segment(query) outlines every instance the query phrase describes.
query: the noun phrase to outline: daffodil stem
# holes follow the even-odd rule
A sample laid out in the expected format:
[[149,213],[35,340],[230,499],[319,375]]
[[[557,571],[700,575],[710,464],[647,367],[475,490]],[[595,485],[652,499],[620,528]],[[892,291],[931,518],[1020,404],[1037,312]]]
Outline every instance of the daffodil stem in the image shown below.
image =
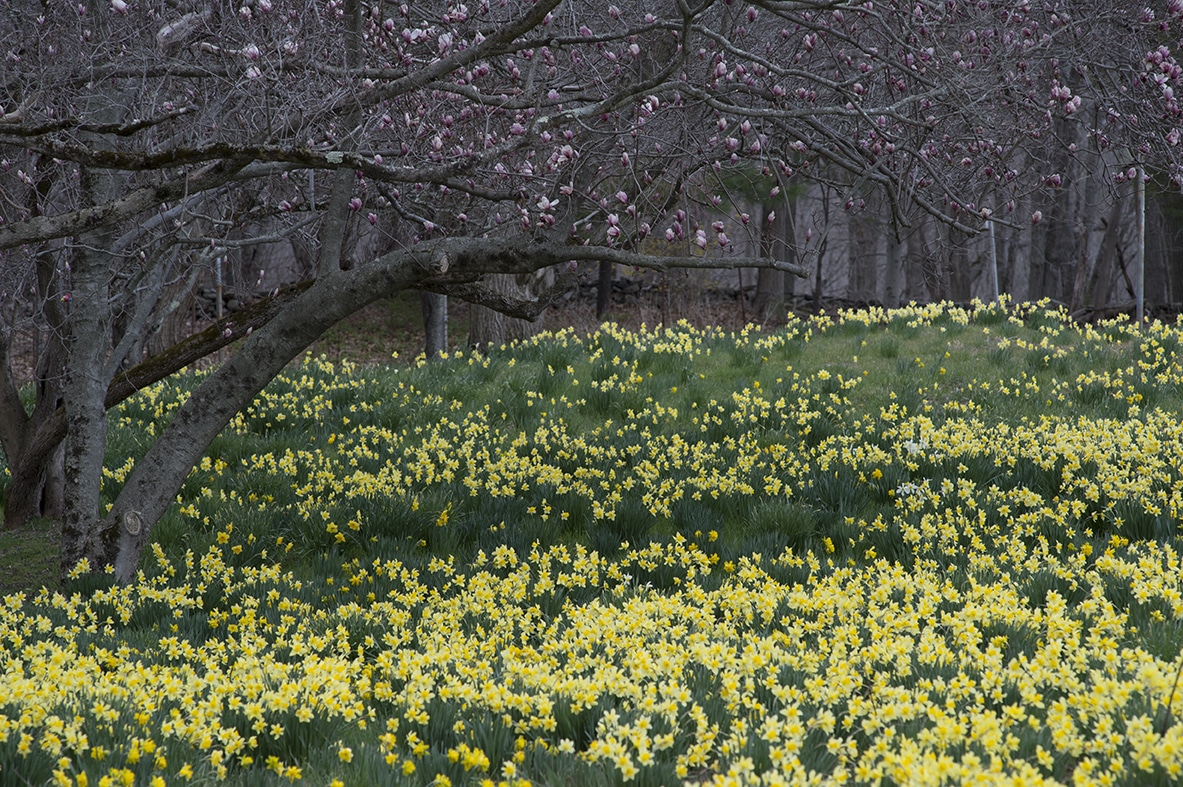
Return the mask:
[[1183,674],[1183,656],[1179,660],[1179,666],[1177,670],[1171,693],[1166,706],[1166,713],[1163,721],[1162,728],[1159,733],[1160,737],[1164,736],[1169,726],[1173,701],[1179,682],[1181,674]]

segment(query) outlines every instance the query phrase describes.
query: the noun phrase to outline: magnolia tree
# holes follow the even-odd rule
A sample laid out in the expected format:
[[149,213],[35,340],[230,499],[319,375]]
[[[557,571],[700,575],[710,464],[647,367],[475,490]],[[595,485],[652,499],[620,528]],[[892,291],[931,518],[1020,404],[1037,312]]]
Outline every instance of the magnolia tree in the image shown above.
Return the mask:
[[[881,189],[901,225],[920,210],[971,233],[990,215],[1016,222],[1019,209],[1066,177],[1050,168],[1056,146],[1116,177],[1139,163],[1174,170],[1177,4],[1157,9],[923,1],[914,3],[675,0],[614,5],[586,0],[366,3],[361,0],[243,0],[235,4],[116,0],[35,3],[0,1],[0,185],[0,345],[0,440],[10,472],[5,519],[11,525],[45,512],[61,517],[63,570],[84,558],[130,582],[151,531],[212,439],[286,364],[330,326],[374,300],[410,287],[461,297],[520,317],[539,313],[549,297],[521,299],[487,286],[488,277],[596,261],[654,268],[763,267],[803,274],[826,226],[806,227],[796,256],[763,242],[768,257],[744,258],[734,252],[738,237],[770,225],[795,178],[836,183],[856,211],[869,188]],[[251,245],[289,243],[311,250],[308,277],[148,358],[146,340],[197,277]],[[173,416],[107,508],[100,493],[108,408],[141,388],[228,344],[232,353]],[[35,401],[24,405],[13,367],[21,337],[36,337]],[[739,178],[770,207],[752,219],[726,191]],[[64,443],[64,485],[55,486],[55,456]]]

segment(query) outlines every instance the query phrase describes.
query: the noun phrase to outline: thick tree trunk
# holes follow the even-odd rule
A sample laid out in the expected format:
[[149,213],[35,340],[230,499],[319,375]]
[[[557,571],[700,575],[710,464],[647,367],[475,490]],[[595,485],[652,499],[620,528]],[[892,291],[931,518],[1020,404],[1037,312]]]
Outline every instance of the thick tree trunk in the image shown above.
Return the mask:
[[1121,228],[1121,220],[1123,209],[1123,201],[1115,198],[1110,206],[1108,217],[1102,220],[1103,232],[1095,254],[1082,256],[1081,267],[1078,271],[1071,306],[1073,312],[1090,308],[1104,308],[1108,295],[1108,286],[1098,287],[1098,274],[1103,271],[1107,274],[1111,269],[1111,261],[1115,256]]
[[424,352],[428,359],[432,359],[448,351],[448,299],[446,295],[425,291],[420,291],[420,300],[425,330],[425,345]]
[[213,439],[239,410],[246,406],[284,367],[328,328],[377,299],[389,296],[414,283],[423,270],[408,266],[376,266],[353,273],[331,270],[265,325],[244,340],[240,349],[196,389],[132,472],[92,542],[89,554],[92,566],[114,565],[117,580],[125,584],[134,580],[142,550],[149,540],[151,529],[175,499],[176,492]]
[[769,269],[760,269],[757,273],[756,295],[753,304],[753,319],[760,322],[783,321],[785,310],[785,276],[783,272]]
[[[105,456],[107,425],[105,398],[108,383],[103,374],[110,336],[110,318],[108,302],[108,264],[95,253],[85,252],[77,256],[73,271],[72,313],[69,321],[71,332],[67,340],[69,362],[63,397],[66,413],[68,436],[65,449],[65,472],[66,490],[61,535],[61,567],[64,576],[88,553],[87,543],[99,514],[102,473]],[[86,239],[82,247],[102,248],[94,239]]]
[[1169,274],[1169,255],[1166,236],[1166,220],[1162,208],[1162,200],[1151,197],[1146,199],[1146,242],[1144,277],[1144,309],[1148,312],[1159,306],[1171,304],[1171,292]]
[[615,264],[607,261],[599,262],[597,284],[596,317],[601,319],[611,306],[612,288],[615,276]]
[[[470,322],[468,342],[470,346],[479,347],[497,346],[524,339],[541,331],[541,322],[534,322],[509,316],[490,308],[473,304],[470,313]],[[524,285],[518,276],[503,274],[497,274],[486,277],[484,281],[487,290],[512,300],[530,300],[538,294],[532,286],[536,280],[531,276]]]
[[967,245],[967,236],[951,227],[948,231],[948,253],[949,296],[951,300],[960,303],[967,303],[972,297],[972,287],[973,275]]
[[876,258],[877,248],[877,239],[872,222],[870,211],[860,213],[848,212],[847,219],[848,234],[847,251],[850,272],[847,297],[858,302],[868,302],[876,299],[878,287]]
[[[615,256],[623,264],[646,264],[661,271],[668,265],[691,267],[729,267],[726,261],[703,258],[649,258],[617,250],[591,249],[555,244],[473,238],[455,238],[420,244],[409,251],[394,252],[352,271],[330,270],[279,311],[269,322],[245,336],[235,354],[197,387],[130,474],[106,517],[97,524],[87,543],[87,554],[94,570],[112,565],[117,582],[134,582],[142,550],[150,540],[152,528],[176,498],[177,492],[213,439],[284,367],[328,328],[372,302],[411,287],[434,286],[463,288],[481,273],[529,274],[567,261]],[[803,275],[801,266],[779,264],[784,268]],[[755,261],[743,260],[738,263],[752,265]]]
[[14,454],[10,463],[10,486],[5,500],[3,529],[20,529],[36,518],[60,519],[64,511],[64,444],[60,444],[48,451]]
[[[776,320],[783,321],[785,316],[785,272],[772,269],[758,269],[755,299],[753,305],[754,319],[761,322]],[[770,223],[766,218],[774,209],[772,205],[761,205],[757,215],[758,225],[760,229],[760,255],[768,257],[784,257],[784,250],[781,244],[784,231],[781,225],[787,222],[788,204]]]
[[[44,262],[38,268],[38,297],[49,329],[37,344],[41,347],[34,370],[36,393],[33,413],[27,413],[12,375],[9,336],[0,345],[0,367],[4,371],[0,383],[0,441],[9,467],[10,481],[4,505],[4,529],[18,529],[39,516],[59,520],[64,508],[64,478],[62,441],[64,436],[64,411],[57,413],[62,407],[63,371],[68,363],[61,329],[65,316],[52,262]],[[53,420],[60,420],[63,427],[59,433],[47,428]]]

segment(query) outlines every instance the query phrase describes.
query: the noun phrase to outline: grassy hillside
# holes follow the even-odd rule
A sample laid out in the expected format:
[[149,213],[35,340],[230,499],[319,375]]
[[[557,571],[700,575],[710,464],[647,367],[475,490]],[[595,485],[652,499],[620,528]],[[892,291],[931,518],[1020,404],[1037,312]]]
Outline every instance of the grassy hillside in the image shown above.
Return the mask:
[[[585,338],[564,331],[489,353],[383,370],[312,357],[277,381],[216,440],[159,530],[140,584],[120,590],[82,568],[66,592],[8,595],[0,612],[0,782],[14,774],[30,782],[117,779],[342,784],[750,782],[968,780],[1169,784],[1183,767],[1178,513],[1183,506],[1183,435],[1177,326],[1076,325],[1045,307],[936,306],[796,320],[777,332],[701,330],[687,324],[632,332],[609,325]],[[104,494],[112,496],[194,381],[180,377],[145,392],[115,412]]]

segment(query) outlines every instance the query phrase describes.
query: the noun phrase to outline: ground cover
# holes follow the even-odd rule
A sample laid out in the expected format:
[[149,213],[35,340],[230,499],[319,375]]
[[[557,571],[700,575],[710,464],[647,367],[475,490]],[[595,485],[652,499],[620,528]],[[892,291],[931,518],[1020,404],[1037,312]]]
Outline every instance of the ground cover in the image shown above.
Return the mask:
[[[1078,325],[1046,306],[974,305],[860,311],[793,321],[777,331],[605,326],[589,337],[562,330],[514,347],[383,370],[312,356],[275,383],[217,439],[163,524],[136,586],[119,588],[81,568],[66,589],[10,594],[0,604],[0,779],[32,783],[432,784],[493,783],[1174,783],[1183,765],[1178,516],[1183,504],[1179,326]],[[193,382],[182,378],[147,390],[115,411],[105,491],[111,496]]]

